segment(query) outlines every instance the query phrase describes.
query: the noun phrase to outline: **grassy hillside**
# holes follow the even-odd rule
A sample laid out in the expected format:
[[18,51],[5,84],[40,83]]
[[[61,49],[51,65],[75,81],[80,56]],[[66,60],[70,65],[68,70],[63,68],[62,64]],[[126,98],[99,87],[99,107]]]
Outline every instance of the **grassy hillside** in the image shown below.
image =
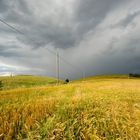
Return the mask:
[[0,81],[2,81],[2,85],[3,89],[9,89],[23,87],[29,87],[36,86],[47,85],[56,83],[57,81],[56,79],[48,77],[39,76],[23,75],[19,75],[15,76],[8,76],[0,77]]
[[26,88],[21,88],[9,90],[1,91],[0,94],[0,138],[7,139],[34,139],[41,140],[39,139],[58,140],[140,140],[140,79],[130,79],[123,77],[117,78],[113,77],[95,78],[87,78],[85,81],[78,81],[68,84],[56,86],[46,86]]
[[113,78],[118,79],[120,78],[121,79],[126,78],[124,79],[128,78],[128,75],[117,74],[114,74],[110,75],[100,75],[92,76],[85,78],[85,80],[89,80],[100,79],[113,79],[111,78],[115,79]]

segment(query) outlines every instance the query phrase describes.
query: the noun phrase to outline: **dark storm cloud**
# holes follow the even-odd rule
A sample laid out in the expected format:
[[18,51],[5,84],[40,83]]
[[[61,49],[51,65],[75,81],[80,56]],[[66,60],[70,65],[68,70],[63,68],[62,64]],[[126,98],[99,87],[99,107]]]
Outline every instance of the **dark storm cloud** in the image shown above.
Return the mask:
[[126,1],[124,0],[116,0],[118,1],[112,0],[85,0],[87,1],[83,0],[78,0],[78,3],[76,13],[75,19],[79,24],[78,28],[78,32],[83,34],[93,29],[102,21],[103,21],[106,16],[113,8],[117,7],[120,3],[120,2],[122,3]]
[[6,8],[8,8],[6,2],[5,4],[5,0],[0,0],[0,12],[6,12],[4,11],[8,9]]
[[27,15],[32,13],[30,11],[28,5],[24,0],[19,1],[15,0],[10,1],[8,0],[0,0],[0,10],[1,14],[3,14],[6,16],[4,17],[8,19],[7,20],[15,22],[17,22],[19,17],[22,16],[23,16],[21,19],[25,17],[24,16],[24,15],[29,16]]
[[[34,47],[41,47],[46,45],[50,43],[54,45],[54,47],[58,48],[62,48],[65,49],[69,47],[75,47],[84,37],[90,30],[94,30],[98,24],[102,21],[111,9],[118,4],[119,4],[120,0],[116,2],[117,1],[108,0],[104,0],[104,2],[101,0],[91,0],[83,1],[85,0],[80,0],[76,2],[73,11],[76,12],[72,15],[70,15],[71,20],[67,22],[67,20],[69,20],[65,14],[64,7],[61,9],[57,11],[54,10],[54,15],[51,14],[40,20],[40,15],[36,15],[38,19],[35,19],[34,14],[34,10],[33,12],[34,7],[27,5],[27,1],[21,0],[23,1],[17,1],[9,2],[8,4],[8,0],[5,1],[5,7],[10,10],[8,10],[6,16],[7,21],[9,21],[15,24],[20,29],[27,34],[27,37],[23,37],[23,39],[19,38],[23,43],[32,45]],[[46,9],[44,12],[48,13],[51,8],[55,8],[55,6],[51,6],[50,9]],[[52,20],[54,19],[58,20],[56,21]],[[29,9],[30,6],[30,11]]]
[[88,75],[108,73],[127,73],[132,71],[136,71],[140,68],[139,61],[140,29],[140,13],[139,0],[130,1],[132,0],[66,0],[68,1],[62,0],[57,1],[55,0],[44,0],[40,1],[36,0],[12,0],[14,1],[6,0],[0,0],[0,17],[1,17],[10,24],[25,34],[23,35],[15,32],[1,23],[0,24],[0,57],[2,62],[11,65],[28,68],[27,72],[31,72],[35,71],[35,73],[51,75],[55,75],[55,63],[56,59],[54,55],[48,53],[46,47],[56,52],[55,48],[59,48],[60,54],[68,61],[78,67],[78,69],[71,66],[61,61],[61,77],[70,76],[72,78],[81,77],[81,69],[86,71]]

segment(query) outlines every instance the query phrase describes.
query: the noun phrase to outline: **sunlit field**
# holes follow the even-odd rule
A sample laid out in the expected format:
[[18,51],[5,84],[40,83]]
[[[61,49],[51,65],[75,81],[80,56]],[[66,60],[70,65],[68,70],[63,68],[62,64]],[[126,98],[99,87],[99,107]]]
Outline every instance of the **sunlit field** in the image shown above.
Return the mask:
[[30,84],[30,86],[23,86],[20,84],[16,83],[16,86],[5,88],[0,91],[0,139],[5,140],[12,140],[16,139],[19,140],[23,139],[32,140],[76,140],[139,140],[140,138],[140,79],[129,79],[128,76],[122,75],[124,76],[100,76],[92,77],[82,80],[70,82],[69,84],[63,84],[57,85],[45,84],[47,80],[41,84],[38,85]]

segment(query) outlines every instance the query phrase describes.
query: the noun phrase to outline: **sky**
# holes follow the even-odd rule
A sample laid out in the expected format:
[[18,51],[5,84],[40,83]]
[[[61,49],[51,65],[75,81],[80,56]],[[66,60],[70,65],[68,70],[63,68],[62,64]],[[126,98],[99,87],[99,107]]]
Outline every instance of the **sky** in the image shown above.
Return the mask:
[[140,0],[39,0],[0,0],[0,19],[2,19],[23,33],[23,34],[16,32],[0,21],[0,75],[15,74],[30,74],[37,75],[56,76],[56,52],[59,52],[60,60],[59,58],[60,66],[60,77],[65,78],[74,79],[82,77],[83,73],[87,76],[103,74],[117,74],[140,73]]

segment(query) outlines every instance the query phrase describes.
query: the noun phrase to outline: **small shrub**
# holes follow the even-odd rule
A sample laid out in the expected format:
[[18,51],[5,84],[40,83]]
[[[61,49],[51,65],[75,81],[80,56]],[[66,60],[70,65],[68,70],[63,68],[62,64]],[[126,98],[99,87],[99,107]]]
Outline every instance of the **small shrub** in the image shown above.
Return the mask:
[[0,90],[2,90],[3,86],[3,84],[1,80],[0,82]]
[[65,84],[68,84],[69,83],[69,79],[66,79],[65,82]]
[[135,74],[137,73],[132,74],[134,73],[129,73],[129,77],[135,77],[140,78],[140,74]]

